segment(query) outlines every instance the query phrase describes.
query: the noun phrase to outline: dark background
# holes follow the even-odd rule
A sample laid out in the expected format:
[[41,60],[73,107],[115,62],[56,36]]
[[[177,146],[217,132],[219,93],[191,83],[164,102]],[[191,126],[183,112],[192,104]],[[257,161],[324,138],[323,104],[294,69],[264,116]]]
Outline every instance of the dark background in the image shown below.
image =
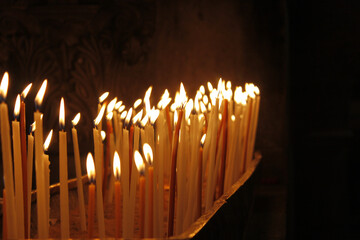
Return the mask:
[[[27,122],[32,123],[33,99],[43,79],[48,77],[49,83],[43,108],[46,134],[52,128],[56,129],[50,149],[52,182],[58,182],[58,147],[57,137],[59,100],[64,95],[66,108],[66,130],[71,129],[70,121],[78,111],[82,113],[82,119],[78,126],[83,169],[85,174],[85,154],[92,149],[91,134],[92,121],[95,117],[97,97],[105,91],[110,91],[111,97],[118,96],[128,107],[138,98],[142,98],[148,86],[154,85],[152,103],[156,103],[166,87],[173,96],[180,82],[184,82],[188,95],[193,96],[197,87],[209,81],[215,84],[219,77],[232,81],[234,85],[242,85],[246,82],[253,82],[260,87],[262,97],[256,146],[263,154],[259,187],[255,194],[254,214],[249,223],[247,239],[312,239],[359,239],[360,218],[358,169],[360,164],[356,149],[360,146],[359,136],[360,120],[359,70],[360,6],[356,1],[243,0],[207,1],[165,1],[157,0],[111,1],[37,0],[30,3],[23,1],[3,1],[0,5],[0,72],[8,70],[10,74],[9,95],[7,101],[11,112],[16,94],[22,91],[29,82],[35,83],[27,101]],[[68,133],[69,156],[72,150],[71,137]],[[68,169],[74,169],[73,164],[70,157]],[[68,177],[74,177],[74,172],[70,172]]]

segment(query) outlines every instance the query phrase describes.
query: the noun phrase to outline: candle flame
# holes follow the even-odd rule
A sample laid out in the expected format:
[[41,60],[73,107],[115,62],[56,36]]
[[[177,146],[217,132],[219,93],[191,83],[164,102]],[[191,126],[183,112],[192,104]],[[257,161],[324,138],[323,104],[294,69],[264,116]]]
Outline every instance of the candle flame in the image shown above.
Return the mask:
[[209,82],[208,81],[207,85],[209,92],[212,92],[213,91],[213,87],[211,83]]
[[232,115],[231,118],[231,119],[234,123],[235,119],[235,115]]
[[260,91],[258,87],[256,85],[254,88],[254,93],[257,95],[261,94],[260,93]]
[[49,147],[52,137],[53,134],[53,130],[51,130],[48,135],[43,145],[44,151],[47,151]]
[[174,126],[176,126],[178,119],[178,114],[176,110],[174,113]]
[[144,118],[141,120],[140,124],[143,129],[147,123],[149,119],[149,117],[147,113]]
[[121,120],[125,119],[126,115],[127,115],[127,111],[125,111],[121,113],[120,118]]
[[100,96],[98,100],[100,104],[108,97],[109,93],[110,92],[106,92],[104,93]]
[[31,125],[31,132],[34,132],[36,129],[36,122],[33,122]]
[[120,163],[120,159],[119,155],[117,151],[114,152],[113,163],[113,170],[115,179],[119,181],[120,179],[121,172]]
[[144,175],[145,165],[142,157],[138,150],[137,149],[134,153],[134,158],[136,166],[141,175]]
[[201,139],[201,147],[203,147],[205,142],[206,136],[206,134],[204,134]]
[[218,93],[218,91],[214,89],[210,94],[210,95],[211,104],[214,106],[216,105],[216,100]]
[[229,101],[230,101],[230,100],[232,96],[232,90],[230,89],[226,90],[224,90],[223,95],[224,93],[224,98]]
[[14,112],[14,116],[16,120],[19,116],[20,112],[20,94],[18,94],[15,102]]
[[222,115],[223,114],[219,113],[219,117],[218,115],[220,122],[222,119]]
[[150,86],[147,90],[145,94],[144,99],[149,99],[151,95],[152,90],[152,86]]
[[166,99],[170,97],[170,95],[168,89],[165,89],[165,90],[161,98],[162,99]]
[[142,117],[143,111],[143,110],[142,110],[134,116],[132,120],[132,121],[134,125],[138,120],[139,122]]
[[42,84],[35,98],[35,106],[37,109],[41,107],[42,103],[45,93],[47,85],[47,79],[45,79]]
[[100,132],[102,141],[104,141],[106,137],[106,132],[103,130]]
[[121,106],[123,102],[124,101],[118,101],[115,105],[114,109],[115,107],[116,111],[117,109],[118,111]]
[[205,88],[202,84],[199,89],[199,90],[203,96],[205,93]]
[[160,113],[161,112],[157,109],[152,109],[150,113],[150,123],[153,125],[157,119]]
[[22,99],[25,99],[29,92],[32,86],[32,83],[28,84],[26,88],[25,88],[21,94]]
[[143,146],[143,153],[148,164],[151,165],[153,164],[153,152],[151,146],[149,144],[145,143]]
[[204,95],[202,99],[205,105],[207,105],[209,101],[208,96],[206,95]]
[[150,98],[152,90],[152,86],[150,86],[146,92],[144,97],[144,101],[146,113],[150,112],[151,110],[150,102]]
[[126,116],[125,123],[126,127],[130,122],[130,121],[132,114],[132,108],[130,108]]
[[113,117],[113,112],[109,112],[106,116],[106,119],[109,121],[111,121]]
[[95,169],[93,157],[91,153],[89,152],[87,156],[87,160],[86,165],[87,169],[87,173],[90,183],[94,182],[95,178]]
[[207,111],[206,106],[201,100],[200,103],[200,108],[202,113],[205,113]]
[[191,99],[186,103],[185,110],[185,117],[186,119],[189,118],[190,115],[193,109],[193,100]]
[[2,79],[0,86],[0,97],[4,100],[6,99],[8,88],[9,80],[9,76],[8,72],[5,72]]
[[138,99],[135,101],[133,106],[134,110],[142,103],[142,99]]
[[200,123],[201,122],[203,118],[204,120],[205,117],[203,113],[202,113],[198,115],[198,119]]
[[60,103],[59,119],[59,123],[60,129],[62,129],[63,130],[65,126],[65,112],[64,99],[62,96]]
[[73,117],[72,124],[74,128],[78,123],[81,117],[80,111],[79,114],[78,112],[74,118]]
[[238,104],[241,102],[242,88],[243,87],[239,86],[235,88],[234,97],[234,101]]
[[208,106],[208,111],[211,111],[212,107],[211,103],[209,103]]
[[181,81],[180,87],[180,91],[179,95],[180,99],[178,100],[180,100],[180,104],[182,105],[181,107],[185,106],[187,99],[186,92],[183,84]]
[[107,106],[107,114],[113,111],[114,110],[117,99],[117,97],[116,97],[112,100],[111,100]]
[[105,110],[105,105],[102,105],[102,106],[95,120],[94,121],[95,126],[97,126],[100,122],[103,117]]
[[121,105],[118,110],[119,114],[120,113],[125,109],[125,105]]
[[231,81],[227,81],[226,85],[226,89],[231,89],[232,87],[232,85]]
[[199,99],[196,99],[194,102],[194,106],[197,113],[199,113],[200,109],[200,104]]

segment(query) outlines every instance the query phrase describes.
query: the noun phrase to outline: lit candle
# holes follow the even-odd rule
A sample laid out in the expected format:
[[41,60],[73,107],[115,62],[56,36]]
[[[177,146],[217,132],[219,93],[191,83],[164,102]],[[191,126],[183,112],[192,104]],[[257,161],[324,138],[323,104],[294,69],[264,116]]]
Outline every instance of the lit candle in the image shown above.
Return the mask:
[[66,132],[64,131],[65,125],[65,113],[64,100],[62,97],[60,103],[59,121],[59,125],[60,129],[59,134],[59,167],[60,189],[60,211],[61,233],[61,238],[69,238],[69,208],[68,185],[68,178],[67,155],[67,145]]
[[30,127],[30,131],[28,135],[28,144],[27,151],[28,149],[27,156],[27,182],[27,196],[29,196],[27,200],[27,219],[26,217],[27,225],[27,231],[30,235],[30,230],[31,202],[31,198],[32,182],[33,162],[34,141],[34,139],[32,133],[35,131],[36,125],[35,121]]
[[44,168],[45,189],[46,201],[46,205],[45,209],[47,218],[47,222],[49,222],[50,206],[50,188],[49,190],[50,184],[50,171],[49,167],[50,163],[48,154],[46,154],[48,150],[52,136],[53,132],[53,130],[51,130],[46,139],[43,146],[44,150],[43,160]]
[[121,224],[121,209],[120,205],[121,201],[121,190],[120,179],[121,173],[120,162],[120,158],[117,152],[118,151],[115,151],[113,161],[113,169],[115,181],[114,187],[115,189],[115,236],[116,238],[120,238]]
[[14,186],[13,177],[13,170],[11,149],[10,130],[8,115],[8,108],[5,100],[7,93],[8,87],[9,77],[7,72],[5,72],[2,79],[0,87],[0,98],[1,102],[0,107],[1,138],[2,154],[3,165],[4,177],[6,193],[6,204],[7,230],[8,238],[17,238],[17,224],[15,206]]
[[97,207],[96,207],[98,222],[99,235],[100,239],[105,237],[105,232],[104,211],[102,193],[102,167],[101,146],[101,138],[99,130],[97,128],[99,125],[104,114],[105,110],[105,105],[103,105],[100,110],[99,113],[94,121],[95,125],[95,126],[93,130],[94,148],[95,160],[95,169],[97,173],[96,176],[96,197]]
[[139,219],[140,217],[139,224],[140,238],[143,238],[144,236],[145,213],[145,175],[144,177],[145,165],[143,159],[141,155],[138,151],[135,151],[134,156],[135,161],[137,169],[140,174],[139,183]]
[[80,221],[81,229],[82,231],[86,231],[86,223],[85,208],[84,197],[82,180],[81,167],[80,160],[80,156],[78,140],[78,136],[77,131],[75,127],[78,123],[80,119],[81,115],[79,112],[74,118],[72,121],[73,128],[72,129],[72,134],[74,153],[75,166],[77,181],[77,188],[79,205],[80,217]]
[[24,224],[25,238],[29,238],[30,237],[28,229],[29,229],[27,220],[28,218],[28,206],[27,204],[28,200],[27,181],[27,160],[26,139],[26,123],[25,100],[26,97],[31,88],[32,84],[31,82],[23,91],[21,94],[20,120],[20,126],[21,148],[22,170],[23,177],[22,175],[23,181],[23,188],[24,216],[24,220],[25,218]]
[[132,113],[132,108],[130,108],[128,112],[124,112],[125,114],[124,127],[122,137],[122,149],[121,153],[122,157],[121,166],[122,171],[121,178],[122,185],[123,191],[123,210],[124,208],[123,217],[123,237],[126,238],[130,238],[133,234],[130,230],[130,221],[128,220],[130,217],[130,204],[131,206],[130,199],[130,178],[129,155],[129,132],[127,128],[129,127],[131,117]]
[[14,111],[14,121],[12,121],[12,125],[13,151],[14,160],[15,180],[15,189],[16,209],[18,228],[18,238],[24,238],[24,210],[23,181],[23,177],[21,156],[20,133],[20,125],[18,120],[19,116],[20,108],[20,95],[17,95]]
[[[45,206],[46,202],[44,174],[43,153],[43,126],[42,113],[40,112],[40,108],[43,100],[47,84],[47,80],[44,80],[35,98],[35,107],[36,111],[34,113],[34,121],[36,122],[35,137],[35,163],[36,177],[37,199],[37,206]],[[39,238],[48,238],[48,225],[46,213],[43,208],[37,207],[37,218],[38,234]]]
[[154,180],[153,175],[154,170],[153,163],[153,153],[151,148],[149,144],[145,143],[143,146],[143,153],[148,164],[149,164],[148,171],[149,190],[148,193],[148,207],[147,211],[148,211],[147,217],[147,222],[148,222],[146,231],[147,235],[146,237],[152,238],[153,236],[153,208],[154,210],[153,204]]
[[93,234],[95,210],[95,183],[94,185],[95,177],[95,170],[93,158],[90,152],[89,152],[87,156],[87,173],[89,181],[88,192],[89,196],[88,197],[88,238],[93,238]]
[[203,147],[205,142],[206,134],[204,134],[201,139],[201,143],[199,151],[199,157],[198,155],[199,160],[198,164],[198,172],[197,177],[198,175],[197,186],[197,193],[198,191],[196,206],[196,219],[200,217],[201,216],[202,204],[202,187],[203,181],[202,183],[203,178],[202,174],[203,170],[202,165],[203,167]]
[[[98,114],[100,113],[102,106],[102,104],[106,99],[109,95],[109,92],[106,92],[104,93],[99,97],[98,102]],[[102,129],[102,118],[101,118],[98,124],[97,128],[100,132]]]

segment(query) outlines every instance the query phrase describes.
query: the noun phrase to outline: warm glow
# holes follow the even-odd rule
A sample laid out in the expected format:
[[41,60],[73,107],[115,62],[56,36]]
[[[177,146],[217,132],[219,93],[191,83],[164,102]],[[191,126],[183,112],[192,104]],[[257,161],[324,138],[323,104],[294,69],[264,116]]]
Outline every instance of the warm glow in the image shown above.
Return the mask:
[[153,164],[153,152],[149,144],[145,143],[143,146],[143,153],[148,164],[151,165]]
[[226,89],[231,89],[232,87],[231,81],[227,81],[226,85]]
[[150,113],[150,123],[153,125],[157,119],[160,113],[161,112],[157,109],[155,109],[153,108]]
[[151,110],[150,101],[150,97],[152,90],[152,86],[150,86],[146,92],[144,97],[144,101],[146,112],[147,113]]
[[118,101],[115,105],[114,109],[115,107],[116,111],[117,109],[118,111],[121,106],[123,102],[124,101]]
[[141,120],[140,124],[143,129],[147,123],[149,119],[149,117],[147,113],[144,118]]
[[52,137],[53,133],[53,130],[51,130],[48,135],[45,141],[43,147],[45,152],[46,151],[47,151],[49,147]]
[[133,107],[134,107],[135,110],[142,102],[142,99],[137,99],[134,103]]
[[239,104],[241,102],[242,88],[243,87],[239,86],[235,88],[234,97],[234,99],[235,103]]
[[198,119],[200,123],[201,122],[203,118],[204,120],[205,116],[202,112],[201,114],[198,115]]
[[211,103],[209,103],[208,106],[208,111],[211,111],[212,107]]
[[111,100],[107,106],[107,114],[108,114],[114,110],[117,99],[116,97],[112,100]]
[[118,181],[120,180],[121,171],[120,164],[120,159],[119,155],[117,151],[114,152],[113,163],[113,171],[115,179]]
[[258,87],[256,86],[255,85],[254,89],[253,89],[255,94],[258,95],[260,94],[260,91]]
[[230,89],[226,90],[224,90],[223,95],[224,93],[224,98],[229,101],[230,101],[232,94],[232,90]]
[[9,81],[9,77],[8,72],[5,72],[2,79],[0,86],[0,98],[1,96],[2,100],[6,100],[5,99],[7,95]]
[[205,88],[202,84],[199,89],[199,90],[203,96],[205,93]]
[[186,104],[187,98],[185,89],[183,83],[181,83],[180,86],[180,90],[179,97],[180,103],[182,106],[182,107]]
[[59,119],[60,130],[61,129],[63,130],[65,126],[65,111],[64,100],[62,96],[60,103]]
[[134,157],[136,166],[141,175],[144,175],[145,165],[142,157],[138,150],[137,149],[134,153]]
[[235,119],[235,115],[232,115],[231,118],[231,119],[234,123]]
[[164,93],[161,98],[162,99],[166,99],[170,97],[169,91],[166,89],[165,89]]
[[72,121],[72,125],[75,127],[78,123],[81,117],[80,111],[77,115],[76,113],[76,115],[73,119]]
[[105,105],[102,105],[102,106],[95,120],[94,121],[95,126],[97,126],[100,122],[103,117],[105,110]]
[[93,183],[95,179],[95,169],[93,157],[91,153],[89,152],[87,156],[87,160],[86,165],[87,169],[87,173],[90,183]]
[[201,144],[202,148],[205,142],[206,136],[206,134],[204,134],[201,139]]
[[218,93],[218,91],[214,89],[210,94],[210,95],[211,104],[214,106],[216,105],[216,100]]
[[47,85],[47,79],[45,79],[42,84],[35,98],[35,106],[36,108],[40,108],[41,105],[44,97]]
[[176,126],[178,119],[178,114],[176,110],[174,113],[174,126]]
[[220,122],[222,119],[222,115],[223,114],[219,113],[219,117],[218,115]]
[[207,105],[209,101],[208,96],[206,95],[204,95],[202,101],[203,99],[204,104]]
[[200,108],[202,113],[205,113],[207,111],[206,106],[201,100],[200,103]]
[[250,83],[251,84],[246,83],[245,86],[245,90],[249,97],[250,96],[251,98],[255,98],[254,89],[254,84]]
[[141,120],[143,112],[143,110],[142,110],[134,116],[132,120],[133,124],[137,123],[136,122]]
[[32,86],[32,83],[28,84],[28,85],[23,91],[21,94],[22,99],[25,99],[30,90]]
[[130,121],[132,114],[132,108],[130,108],[126,116],[125,123],[126,127],[130,122]]
[[100,132],[102,141],[104,141],[106,137],[106,132],[103,130]]
[[16,120],[19,116],[20,112],[20,94],[18,94],[15,102],[14,112],[14,116]]
[[106,92],[102,94],[99,98],[100,99],[98,99],[100,104],[108,97],[109,93],[110,92]]
[[198,99],[197,98],[194,102],[194,106],[197,113],[199,113],[200,109],[200,104]]
[[120,118],[121,120],[125,119],[127,115],[127,111],[125,111],[121,113]]

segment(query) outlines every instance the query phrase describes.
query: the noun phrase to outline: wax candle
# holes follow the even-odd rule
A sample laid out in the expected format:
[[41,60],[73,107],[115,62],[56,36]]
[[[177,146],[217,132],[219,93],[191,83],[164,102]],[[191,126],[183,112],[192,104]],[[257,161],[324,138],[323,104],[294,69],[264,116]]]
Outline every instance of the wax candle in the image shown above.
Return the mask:
[[[47,80],[44,80],[35,98],[35,107],[36,111],[34,113],[34,119],[36,123],[35,136],[35,160],[36,180],[37,198],[37,202],[38,206],[45,206],[46,202],[44,173],[43,154],[43,126],[42,113],[40,112],[40,108],[43,100],[47,84]],[[38,234],[39,238],[48,238],[48,225],[46,213],[42,208],[37,208],[37,218]]]
[[[106,105],[104,102],[109,95],[109,92],[106,92],[104,93],[99,97],[98,102],[98,111],[97,113],[99,114],[103,106],[105,107]],[[100,120],[99,118],[99,122],[97,127],[100,133],[102,129],[102,117],[103,117],[102,115]]]
[[22,163],[21,156],[20,133],[20,125],[18,120],[20,111],[20,95],[17,95],[14,111],[14,115],[15,119],[12,121],[12,125],[13,153],[14,159],[15,181],[15,189],[17,222],[18,224],[18,237],[23,239],[25,235],[24,224],[24,207],[23,184],[23,178]]
[[98,221],[99,235],[100,239],[105,237],[105,231],[104,210],[103,204],[102,189],[102,168],[101,147],[101,139],[99,131],[97,128],[98,124],[100,123],[104,113],[105,109],[105,105],[103,105],[101,109],[94,122],[95,126],[93,130],[94,147],[95,159],[95,169],[97,173],[96,176],[96,198],[97,206],[96,208]]
[[153,153],[151,148],[149,144],[145,143],[143,146],[143,153],[148,164],[149,164],[148,171],[149,190],[148,193],[148,208],[147,210],[148,212],[146,221],[148,222],[146,231],[147,235],[146,237],[150,237],[149,238],[153,237],[153,210],[154,208],[153,203],[154,197],[153,199],[154,187],[154,176],[153,171],[154,173],[153,160]]
[[120,238],[121,224],[121,206],[120,208],[121,200],[121,190],[120,179],[121,173],[120,162],[120,158],[117,152],[118,151],[115,151],[113,159],[113,170],[115,181],[114,187],[115,189],[115,236],[116,238]]
[[44,150],[43,160],[44,168],[45,189],[46,201],[45,210],[46,212],[47,222],[49,222],[50,208],[50,171],[49,167],[50,165],[49,156],[47,153],[49,147],[53,132],[53,130],[51,130],[46,139],[43,146]]
[[95,168],[93,158],[90,152],[89,152],[87,156],[87,165],[86,163],[87,169],[87,173],[89,181],[88,192],[88,238],[93,238],[93,234],[95,210],[95,183],[94,185],[95,177]]
[[78,123],[80,119],[81,115],[79,112],[74,118],[72,121],[73,128],[72,129],[72,134],[73,144],[74,154],[75,166],[77,182],[78,204],[79,202],[80,223],[81,229],[82,231],[86,231],[86,223],[85,210],[84,195],[83,190],[82,177],[80,159],[80,154],[78,140],[78,136],[77,131],[75,127]]
[[27,196],[29,196],[27,200],[27,219],[26,217],[27,225],[27,231],[30,235],[30,219],[31,213],[31,198],[32,182],[33,162],[34,138],[32,134],[35,131],[36,125],[35,121],[30,127],[30,131],[28,135],[28,145],[27,150],[28,148],[27,157],[27,178],[28,176],[27,185]]
[[2,79],[0,87],[0,98],[1,102],[0,107],[0,119],[1,127],[0,125],[1,135],[1,140],[2,154],[4,177],[6,193],[6,204],[7,230],[8,238],[17,238],[17,223],[15,207],[14,185],[13,178],[13,170],[11,150],[10,129],[8,115],[8,108],[5,102],[6,97],[8,88],[9,77],[7,72],[5,72]]
[[27,202],[28,202],[27,179],[27,159],[26,138],[26,118],[25,103],[25,99],[32,86],[31,82],[23,91],[21,94],[20,120],[20,126],[21,148],[22,170],[23,187],[24,217],[24,224],[25,238],[29,238],[28,223],[27,218],[28,220],[28,207]]
[[7,221],[6,200],[6,191],[4,187],[3,191],[3,195],[2,212],[3,218],[2,231],[3,235],[2,236],[3,239],[7,239]]
[[143,159],[141,155],[138,151],[135,151],[134,156],[135,161],[137,169],[140,174],[139,181],[139,218],[140,218],[139,222],[139,226],[140,238],[143,238],[144,236],[145,213],[145,175],[144,177],[145,169],[145,165],[143,161]]
[[206,134],[204,134],[201,139],[201,143],[199,151],[199,157],[198,155],[199,160],[198,164],[198,171],[197,176],[198,174],[197,187],[198,196],[197,198],[196,217],[197,218],[199,218],[201,216],[202,206],[202,191],[203,177],[202,172],[203,172],[202,168],[203,164],[203,147],[205,142]]
[[69,208],[68,185],[68,178],[67,155],[67,145],[66,132],[64,131],[65,125],[65,111],[64,100],[62,97],[60,103],[59,124],[60,128],[59,135],[59,167],[60,189],[60,211],[61,233],[61,238],[70,238],[69,223]]

